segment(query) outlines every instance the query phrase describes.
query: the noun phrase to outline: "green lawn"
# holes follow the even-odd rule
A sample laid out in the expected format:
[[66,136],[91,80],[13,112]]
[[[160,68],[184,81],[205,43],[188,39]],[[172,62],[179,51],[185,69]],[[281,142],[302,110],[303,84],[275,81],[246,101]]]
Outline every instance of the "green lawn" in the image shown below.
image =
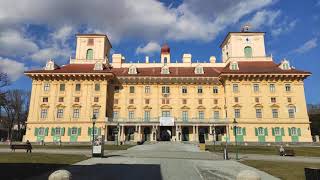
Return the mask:
[[[242,146],[238,146],[239,153],[248,154],[259,154],[274,155],[278,155],[279,146],[246,146],[240,145]],[[320,157],[320,147],[289,147],[287,148],[293,149],[296,154],[296,156],[309,156]],[[212,152],[223,152],[223,148],[226,146],[216,145],[214,148],[214,145],[208,145],[206,146],[207,150],[208,150]],[[236,153],[236,149],[234,145],[229,145],[228,147],[228,151],[232,153]]]
[[286,162],[268,161],[248,160],[240,162],[246,165],[251,166],[258,169],[266,172],[272,175],[280,178],[286,180],[298,180],[305,179],[304,170],[305,167],[320,168],[320,164],[307,163],[297,162]]
[[83,155],[72,155],[56,154],[34,153],[29,154],[25,153],[11,152],[13,153],[0,153],[0,174],[3,179],[24,179],[43,174],[43,173],[52,172],[56,170],[89,158]]
[[[42,145],[32,145],[33,149],[90,149],[93,147],[90,145],[64,145],[60,146],[56,145],[49,144],[51,145],[40,146]],[[109,145],[104,145],[104,149],[107,150],[125,150],[131,147],[136,146],[134,145],[118,145],[120,146],[115,145],[111,145],[107,144]],[[0,145],[0,148],[8,148],[9,150],[9,145]]]

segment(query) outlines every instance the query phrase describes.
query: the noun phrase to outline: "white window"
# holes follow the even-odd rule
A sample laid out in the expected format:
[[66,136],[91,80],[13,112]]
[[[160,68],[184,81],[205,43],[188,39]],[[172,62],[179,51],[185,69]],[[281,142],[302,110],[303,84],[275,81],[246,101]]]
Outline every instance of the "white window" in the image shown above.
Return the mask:
[[236,134],[239,135],[243,135],[242,130],[242,128],[240,127],[236,127]]
[[187,88],[188,87],[184,86],[182,88],[182,93],[185,94],[187,93]]
[[97,119],[99,116],[99,109],[93,109],[93,117],[94,115]]
[[169,68],[165,66],[163,68],[162,66],[161,73],[162,74],[170,74]]
[[219,87],[215,86],[213,88],[213,93],[216,94],[218,93],[218,88]]
[[40,117],[43,118],[47,118],[48,111],[45,107],[44,109],[41,109],[41,113]]
[[55,135],[61,135],[61,129],[62,128],[59,127],[55,128]]
[[129,111],[128,118],[130,119],[134,119],[134,111]]
[[258,136],[264,136],[265,135],[264,128],[260,127],[258,129]]
[[44,136],[45,134],[45,128],[41,127],[40,129],[39,127],[38,134],[40,136]]
[[171,117],[171,115],[170,111],[162,111],[162,117]]
[[150,111],[144,111],[144,119],[145,121],[149,121],[150,119]]
[[259,84],[254,84],[253,87],[253,89],[255,93],[259,92]]
[[80,114],[80,109],[76,108],[74,109],[73,110],[73,118],[79,118]]
[[291,92],[291,85],[289,84],[285,84],[285,91],[287,92]]
[[203,93],[203,89],[202,86],[198,86],[197,91],[199,94]]
[[214,119],[219,119],[220,117],[220,115],[219,111],[214,111],[213,116]]
[[65,109],[59,108],[57,111],[57,118],[63,118],[64,110]]
[[278,109],[272,109],[272,117],[274,118],[278,118]]
[[118,119],[118,115],[119,115],[118,111],[113,111],[113,119]]
[[182,120],[184,121],[188,121],[188,111],[182,111]]
[[76,127],[72,127],[71,130],[71,135],[77,135],[78,134],[77,131],[78,129]]
[[289,70],[290,69],[289,64],[290,63],[284,62],[283,65],[283,69],[285,70]]
[[204,72],[203,67],[202,67],[199,66],[195,68],[195,74],[204,74]]
[[298,133],[297,134],[297,130],[294,126],[292,129],[291,127],[291,134],[292,136],[296,136]]
[[235,93],[239,92],[239,88],[238,84],[233,84],[233,92]]
[[280,129],[281,128],[278,127],[274,128],[274,132],[275,136],[280,136],[281,134]]
[[275,92],[275,84],[270,84],[269,87],[270,88],[270,92],[273,92],[271,93]]
[[262,110],[260,109],[256,109],[256,118],[262,118]]
[[199,111],[198,114],[199,119],[202,120],[204,119],[204,111]]
[[240,118],[240,109],[236,109],[235,108],[234,113],[235,118]]
[[50,89],[50,84],[46,83],[44,85],[44,91],[49,91]]
[[137,74],[137,70],[135,66],[131,66],[129,69],[128,74]]
[[290,118],[295,118],[295,108],[293,107],[289,107],[288,111],[289,117]]
[[170,87],[168,86],[162,86],[162,94],[169,94],[170,92]]
[[145,93],[148,94],[151,92],[150,86],[145,86]]

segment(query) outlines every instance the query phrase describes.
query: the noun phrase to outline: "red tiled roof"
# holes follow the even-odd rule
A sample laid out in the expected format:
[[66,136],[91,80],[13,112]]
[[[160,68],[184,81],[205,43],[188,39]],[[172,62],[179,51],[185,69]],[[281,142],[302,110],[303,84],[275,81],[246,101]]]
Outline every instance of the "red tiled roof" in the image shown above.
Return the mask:
[[230,63],[223,69],[221,74],[311,74],[310,72],[298,70],[297,69],[283,70],[280,67],[279,69],[279,64],[277,64],[272,61],[257,61],[253,62],[247,61],[239,61],[238,64],[239,70],[230,70]]
[[69,64],[60,67],[54,70],[35,70],[25,71],[25,73],[110,73],[110,69],[106,67],[104,67],[104,70],[94,70],[94,64]]

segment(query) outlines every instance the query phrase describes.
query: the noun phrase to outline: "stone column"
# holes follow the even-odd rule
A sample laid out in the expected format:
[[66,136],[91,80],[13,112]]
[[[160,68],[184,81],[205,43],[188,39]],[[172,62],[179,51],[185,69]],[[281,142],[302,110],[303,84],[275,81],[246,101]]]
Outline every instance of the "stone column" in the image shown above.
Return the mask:
[[193,141],[196,141],[196,137],[195,126],[193,126],[193,132],[192,130],[193,136]]
[[120,141],[123,141],[124,143],[125,139],[124,126],[123,124],[121,127],[121,130],[120,134],[121,132],[120,137]]
[[209,140],[208,138],[209,142],[212,142],[214,138],[213,139],[214,134],[212,134],[212,129],[213,129],[211,125],[209,127],[209,133],[208,137],[209,135]]
[[104,131],[105,138],[105,142],[107,142],[108,128],[108,127],[109,126],[105,125],[105,133]]

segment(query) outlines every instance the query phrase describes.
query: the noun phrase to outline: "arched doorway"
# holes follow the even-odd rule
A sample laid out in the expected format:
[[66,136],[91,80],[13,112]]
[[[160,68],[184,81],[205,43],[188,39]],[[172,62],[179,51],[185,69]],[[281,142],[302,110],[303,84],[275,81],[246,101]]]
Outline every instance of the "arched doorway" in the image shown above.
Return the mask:
[[182,141],[189,141],[189,127],[183,127],[182,130]]
[[160,127],[160,137],[161,141],[170,141],[172,136],[172,127],[168,126],[164,126]]
[[201,143],[205,143],[206,140],[208,140],[208,128],[206,127],[200,127],[199,130],[199,142]]
[[143,141],[150,141],[151,132],[150,127],[144,127],[143,134]]

